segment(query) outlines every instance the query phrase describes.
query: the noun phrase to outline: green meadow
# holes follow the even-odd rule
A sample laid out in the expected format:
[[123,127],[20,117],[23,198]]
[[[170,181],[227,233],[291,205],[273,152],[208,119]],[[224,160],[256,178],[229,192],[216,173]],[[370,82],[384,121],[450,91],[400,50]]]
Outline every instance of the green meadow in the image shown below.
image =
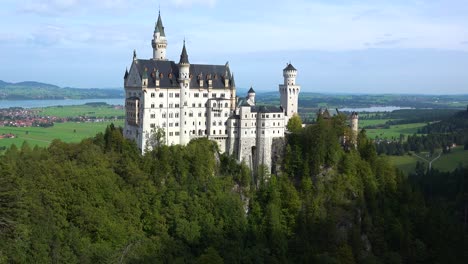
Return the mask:
[[44,128],[40,127],[0,127],[0,135],[11,133],[17,137],[13,139],[0,139],[0,147],[8,147],[15,143],[18,147],[22,145],[25,140],[31,146],[36,146],[44,147],[49,145],[52,140],[59,139],[65,142],[80,142],[83,138],[94,137],[97,133],[105,131],[106,127],[112,123],[116,126],[123,126],[123,120],[119,120],[112,122],[92,122],[81,123],[77,122],[55,123],[53,127]]
[[[400,135],[400,134],[404,134],[405,136],[410,135],[417,133],[418,129],[423,127],[428,124],[424,123],[410,123],[412,124],[407,124],[393,125],[388,128],[370,129],[366,129],[366,133],[369,138],[373,139],[377,137],[381,139],[398,139]],[[361,121],[359,125],[361,126]]]
[[44,116],[69,117],[75,117],[82,116],[89,117],[106,118],[104,117],[111,118],[124,117],[125,113],[123,109],[117,109],[110,105],[100,105],[96,106],[90,105],[77,105],[73,106],[59,106],[40,108],[35,109],[40,111],[39,115]]
[[[457,147],[452,149],[450,153],[442,154],[440,158],[433,162],[432,167],[441,171],[451,171],[460,165],[464,166],[468,166],[468,150],[464,150],[463,147]],[[424,162],[427,167],[428,163],[422,159],[412,155],[407,155],[409,154],[401,156],[387,156],[393,164],[407,174],[414,171],[416,166],[416,161]],[[424,157],[429,160],[433,159],[438,156],[439,150],[431,157],[426,157],[427,153],[422,153],[417,155]]]

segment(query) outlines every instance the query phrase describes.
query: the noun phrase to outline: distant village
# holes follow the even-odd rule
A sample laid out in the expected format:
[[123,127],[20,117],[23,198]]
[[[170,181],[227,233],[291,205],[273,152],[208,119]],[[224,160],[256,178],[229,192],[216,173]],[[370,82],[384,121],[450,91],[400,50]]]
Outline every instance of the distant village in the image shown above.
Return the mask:
[[[109,120],[105,118],[98,118],[90,116],[63,117],[49,116],[44,116],[39,113],[42,111],[35,109],[26,109],[19,107],[8,108],[0,109],[0,127],[50,127],[54,126],[54,123],[75,122],[104,122]],[[7,138],[15,138],[16,136],[10,133],[5,134],[0,134],[0,139]],[[121,108],[123,106],[115,106]]]

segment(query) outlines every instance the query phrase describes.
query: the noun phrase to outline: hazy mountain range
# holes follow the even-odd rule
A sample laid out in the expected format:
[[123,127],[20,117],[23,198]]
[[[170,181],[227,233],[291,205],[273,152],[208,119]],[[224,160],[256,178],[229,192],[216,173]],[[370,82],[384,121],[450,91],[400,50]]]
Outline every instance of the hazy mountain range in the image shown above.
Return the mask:
[[110,89],[96,88],[87,89],[66,87],[62,88],[56,85],[32,81],[27,81],[15,83],[7,82],[0,80],[0,100],[22,100],[39,99],[37,100],[46,99],[83,99],[98,98],[96,99],[105,98],[123,98],[124,94],[123,89],[114,88]]

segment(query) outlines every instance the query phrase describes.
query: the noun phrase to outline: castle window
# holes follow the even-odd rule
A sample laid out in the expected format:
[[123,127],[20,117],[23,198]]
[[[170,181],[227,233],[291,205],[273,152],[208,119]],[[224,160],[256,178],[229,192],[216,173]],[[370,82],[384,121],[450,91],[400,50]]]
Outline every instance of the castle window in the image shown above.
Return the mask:
[[175,118],[179,118],[179,113],[175,113]]
[[196,107],[196,104],[194,103],[192,103],[192,107]]
[[161,104],[160,103],[159,108],[163,108],[163,104]]
[[222,130],[219,130],[219,134],[222,134]]
[[265,114],[262,114],[262,118],[265,118]]
[[214,98],[216,98],[216,93],[213,93],[212,96]]
[[166,118],[166,113],[162,113],[162,118]]
[[225,130],[225,134],[227,134],[227,130]]
[[156,115],[155,114],[151,114],[150,116],[153,120],[154,119]]
[[276,118],[276,116],[277,115],[273,114],[273,118]]
[[169,136],[173,136],[173,132],[171,132],[170,131]]
[[155,105],[153,104],[151,104],[151,108],[155,108]]
[[220,97],[223,98],[225,98],[225,93],[221,93]]
[[155,97],[155,93],[151,93],[151,98],[154,98]]
[[213,126],[216,126],[216,121],[213,121]]
[[265,123],[263,121],[262,123],[262,127],[265,127]]
[[195,93],[194,96],[194,97],[198,98],[199,97],[199,93]]
[[173,127],[173,123],[169,123],[169,127]]
[[179,125],[179,123],[177,121],[175,124],[175,127],[178,127]]
[[262,134],[265,134],[265,131],[262,131]]
[[222,121],[219,121],[218,124],[220,127],[222,125]]
[[180,97],[180,94],[179,93],[175,93],[175,97],[178,98]]
[[173,108],[173,103],[170,103],[169,106],[169,108]]
[[172,98],[173,98],[173,93],[169,93],[169,97]]
[[226,117],[228,117],[228,113],[226,111],[225,116]]
[[150,126],[151,128],[155,128],[155,124],[153,123],[151,123]]
[[162,94],[161,92],[159,95],[160,98],[163,98],[164,96],[163,92]]
[[200,103],[199,102],[198,107],[202,107],[202,104]]
[[203,93],[203,97],[207,98],[208,97],[208,93]]
[[216,131],[214,129],[213,132],[214,136],[216,133]]
[[170,113],[169,116],[169,118],[173,118],[173,113]]
[[193,112],[190,112],[189,115],[189,117],[193,117]]
[[201,117],[202,115],[202,113],[200,111],[198,114],[198,117]]
[[175,135],[178,136],[181,134],[179,132],[175,132]]
[[179,108],[180,105],[179,104],[175,104],[175,108]]

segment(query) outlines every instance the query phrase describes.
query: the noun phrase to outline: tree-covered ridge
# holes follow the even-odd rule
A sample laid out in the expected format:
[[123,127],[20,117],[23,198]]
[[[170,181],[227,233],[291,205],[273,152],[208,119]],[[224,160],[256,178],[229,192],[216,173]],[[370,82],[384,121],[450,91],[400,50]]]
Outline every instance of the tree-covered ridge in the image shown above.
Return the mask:
[[346,132],[345,120],[340,116],[329,120],[319,120],[317,125],[304,128],[290,135],[284,160],[284,174],[269,176],[259,172],[254,178],[249,169],[227,156],[220,155],[215,144],[205,139],[193,141],[187,146],[159,146],[142,157],[134,144],[124,139],[120,129],[110,126],[105,133],[72,145],[55,140],[48,148],[12,147],[0,158],[0,263],[253,263],[462,263],[466,261],[467,248],[462,209],[467,203],[466,186],[468,171],[463,168],[451,174],[439,175],[433,171],[428,178],[423,170],[409,180],[400,174],[384,159],[377,156],[373,144],[361,132],[357,150],[351,144],[344,149],[341,143]]
[[35,82],[26,82],[12,83],[0,81],[0,100],[21,100],[42,99],[40,100],[49,99],[80,99],[103,98],[123,98],[123,90],[115,89],[89,89],[71,88],[67,87],[63,88],[50,84]]

